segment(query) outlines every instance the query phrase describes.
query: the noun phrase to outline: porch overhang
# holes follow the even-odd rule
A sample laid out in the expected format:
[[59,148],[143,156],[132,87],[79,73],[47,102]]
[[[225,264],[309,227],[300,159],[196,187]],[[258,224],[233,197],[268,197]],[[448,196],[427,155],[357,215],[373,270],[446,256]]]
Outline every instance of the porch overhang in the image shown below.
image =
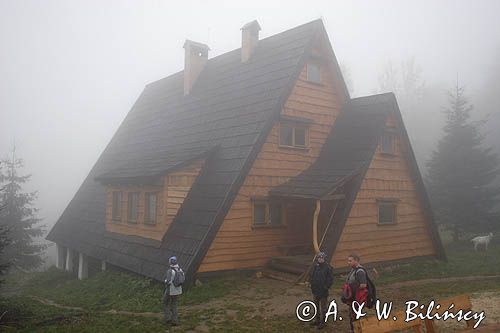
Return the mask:
[[345,198],[343,187],[359,173],[358,170],[356,170],[346,174],[333,176],[323,174],[325,177],[320,173],[308,175],[302,174],[296,177],[292,178],[287,182],[269,191],[269,195],[274,197],[317,200],[340,200]]

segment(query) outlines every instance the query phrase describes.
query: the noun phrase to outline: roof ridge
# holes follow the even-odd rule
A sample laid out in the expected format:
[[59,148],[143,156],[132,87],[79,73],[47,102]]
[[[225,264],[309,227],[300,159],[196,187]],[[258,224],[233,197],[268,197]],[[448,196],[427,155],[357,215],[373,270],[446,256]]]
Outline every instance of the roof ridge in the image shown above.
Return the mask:
[[[320,23],[324,26],[323,22],[321,18],[319,18],[292,28],[277,33],[273,35],[271,35],[259,40],[259,42],[265,41],[274,38],[278,38],[284,34],[289,33],[295,30],[298,30],[305,27],[309,25],[313,26]],[[239,47],[217,55],[207,60],[207,66],[211,62],[224,56],[228,56],[231,53],[241,50],[241,47]],[[180,74],[184,72],[184,69],[173,73],[167,76],[151,82],[147,83],[146,86],[152,85],[161,81],[171,78],[177,74]]]
[[372,99],[384,97],[389,97],[387,98],[394,97],[395,99],[395,95],[394,92],[383,92],[385,93],[380,93],[371,95],[359,96],[360,97],[351,98],[350,102],[367,99]]

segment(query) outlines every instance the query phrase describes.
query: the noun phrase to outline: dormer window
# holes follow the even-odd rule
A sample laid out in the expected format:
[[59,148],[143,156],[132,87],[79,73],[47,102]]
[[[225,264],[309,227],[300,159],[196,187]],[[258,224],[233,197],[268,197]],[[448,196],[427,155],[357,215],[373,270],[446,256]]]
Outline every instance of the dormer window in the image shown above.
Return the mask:
[[128,195],[128,223],[137,223],[138,217],[138,210],[139,196],[139,192],[129,192]]
[[314,83],[320,84],[321,82],[321,76],[320,69],[320,65],[316,63],[308,63],[306,67],[307,75],[307,81]]
[[156,224],[157,208],[157,193],[153,192],[149,192],[145,194],[145,216],[144,223],[149,224]]
[[308,134],[308,130],[306,126],[301,124],[284,123],[280,123],[279,132],[279,144],[280,146],[300,148],[306,148],[308,144],[307,145],[308,137],[307,139]]
[[121,208],[122,196],[122,192],[120,191],[115,191],[113,192],[112,193],[112,220],[117,222],[121,221]]

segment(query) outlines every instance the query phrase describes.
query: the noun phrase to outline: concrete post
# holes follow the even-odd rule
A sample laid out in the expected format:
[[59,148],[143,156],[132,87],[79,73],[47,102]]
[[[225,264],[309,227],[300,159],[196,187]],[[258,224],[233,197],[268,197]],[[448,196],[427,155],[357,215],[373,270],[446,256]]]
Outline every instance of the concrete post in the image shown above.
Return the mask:
[[102,260],[101,263],[101,271],[106,271],[106,261]]
[[82,253],[79,253],[79,262],[78,275],[78,279],[82,280],[83,279],[88,278],[88,259],[86,255]]
[[64,269],[65,259],[64,257],[65,253],[65,248],[62,246],[56,243],[56,250],[57,254],[56,261],[56,267],[59,269]]
[[72,272],[73,270],[74,264],[73,259],[73,255],[74,251],[72,249],[68,248],[67,247],[66,256],[66,265],[65,267],[66,271]]

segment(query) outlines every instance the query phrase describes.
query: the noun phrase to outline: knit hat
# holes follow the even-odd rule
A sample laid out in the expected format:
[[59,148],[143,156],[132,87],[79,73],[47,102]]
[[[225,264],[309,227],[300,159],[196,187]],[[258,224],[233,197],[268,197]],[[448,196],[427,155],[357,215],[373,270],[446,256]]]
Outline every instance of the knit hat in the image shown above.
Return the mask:
[[169,258],[169,262],[172,266],[173,265],[177,264],[177,260],[176,256],[173,256]]

